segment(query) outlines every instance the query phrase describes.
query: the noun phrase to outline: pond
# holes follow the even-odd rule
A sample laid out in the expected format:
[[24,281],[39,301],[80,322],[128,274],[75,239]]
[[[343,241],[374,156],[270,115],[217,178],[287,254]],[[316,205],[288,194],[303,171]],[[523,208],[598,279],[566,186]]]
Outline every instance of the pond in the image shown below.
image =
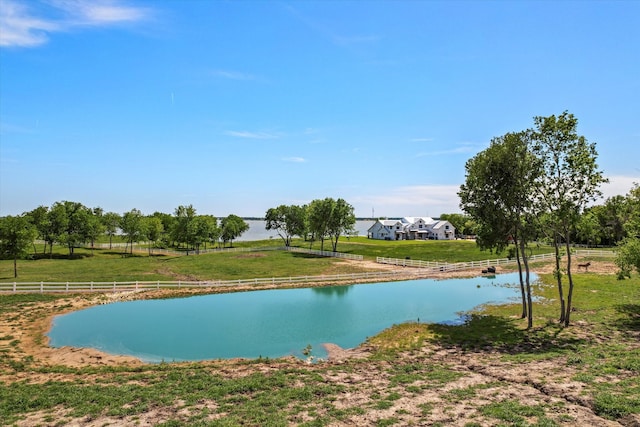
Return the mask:
[[428,322],[455,322],[463,312],[483,304],[518,300],[520,295],[517,272],[488,277],[439,280],[429,279],[329,287],[255,291],[207,295],[173,299],[128,301],[97,306],[55,317],[49,334],[50,345],[94,348],[111,354],[135,356],[146,362],[193,361],[209,359],[275,357],[290,355],[301,357],[304,348],[311,344],[314,357],[326,357],[322,343],[333,343],[345,348],[355,347],[374,335],[395,324],[411,321]]

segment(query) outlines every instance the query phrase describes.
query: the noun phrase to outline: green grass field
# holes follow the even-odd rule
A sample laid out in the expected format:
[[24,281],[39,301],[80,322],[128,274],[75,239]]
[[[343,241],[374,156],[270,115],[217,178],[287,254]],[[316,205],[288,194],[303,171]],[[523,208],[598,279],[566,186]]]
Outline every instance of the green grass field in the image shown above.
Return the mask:
[[[257,278],[352,273],[364,271],[356,266],[345,265],[341,260],[279,251],[259,251],[248,253],[225,252],[184,256],[149,255],[143,252],[136,253],[132,256],[124,256],[123,249],[76,249],[73,258],[69,259],[67,248],[55,246],[52,260],[48,255],[42,255],[41,247],[37,247],[38,254],[33,259],[18,260],[18,281],[43,281],[47,282],[82,281],[114,281],[197,280],[229,280]],[[378,256],[403,259],[407,257],[416,260],[448,262],[454,263],[507,257],[505,253],[499,254],[479,250],[474,241],[380,241],[358,237],[342,240],[338,247],[340,252],[363,255],[367,260],[374,260]],[[13,282],[13,261],[0,259],[0,281]],[[279,241],[268,240],[255,242],[239,242],[233,247],[266,247],[280,245]],[[536,247],[534,253],[552,252],[551,247]],[[293,245],[308,248],[310,244],[295,239]],[[316,241],[312,249],[320,249],[320,244]],[[330,243],[326,241],[325,250],[330,249]]]
[[[564,426],[601,424],[612,419],[628,426],[640,419],[640,275],[619,282],[613,274],[575,273],[575,290],[571,328],[559,327],[557,293],[552,275],[544,275],[535,287],[534,328],[527,330],[518,304],[478,307],[463,325],[408,323],[391,327],[364,343],[372,351],[366,359],[308,365],[301,362],[259,359],[246,361],[118,366],[72,367],[40,364],[30,356],[19,353],[20,341],[12,332],[0,337],[0,424],[57,425],[91,423],[98,425],[147,424],[166,426],[210,426],[439,425]],[[20,262],[21,273],[32,278],[63,277],[75,280],[102,275],[112,277],[184,275],[202,277],[213,274],[238,278],[283,275],[293,271],[310,275],[340,268],[338,260],[278,252],[235,253],[177,257],[122,257],[120,253],[101,251],[94,256],[79,250],[77,259],[42,259]],[[375,242],[354,238],[339,249],[355,253],[429,260],[428,252],[442,246],[441,261],[455,262],[474,257],[489,258],[468,242],[429,242],[421,247],[413,242]],[[66,308],[65,295],[0,295],[0,315],[6,323],[23,319],[30,323],[51,312],[41,304],[53,301]],[[10,260],[0,262],[2,278],[11,272]]]

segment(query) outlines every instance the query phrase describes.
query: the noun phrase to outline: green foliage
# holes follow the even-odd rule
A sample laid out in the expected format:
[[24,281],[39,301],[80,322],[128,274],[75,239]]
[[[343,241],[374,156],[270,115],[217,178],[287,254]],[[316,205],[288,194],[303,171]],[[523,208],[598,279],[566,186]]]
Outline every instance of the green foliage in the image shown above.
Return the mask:
[[291,240],[294,236],[298,236],[304,238],[306,234],[306,206],[288,205],[281,205],[277,207],[268,209],[265,215],[265,226],[266,230],[275,230],[284,242],[285,246],[290,246]]
[[26,216],[9,216],[0,218],[0,256],[14,260],[14,277],[18,277],[17,264],[17,259],[25,256],[28,249],[32,244],[37,232],[35,228],[28,220]]
[[233,241],[240,236],[249,229],[249,226],[243,219],[236,215],[232,214],[222,219],[220,228],[221,228],[220,238],[222,239],[224,243],[230,242],[231,246],[233,245]]
[[623,240],[621,244],[618,247],[615,262],[619,269],[618,276],[619,279],[623,279],[626,277],[630,277],[634,268],[640,274],[640,238],[635,237],[631,237]]

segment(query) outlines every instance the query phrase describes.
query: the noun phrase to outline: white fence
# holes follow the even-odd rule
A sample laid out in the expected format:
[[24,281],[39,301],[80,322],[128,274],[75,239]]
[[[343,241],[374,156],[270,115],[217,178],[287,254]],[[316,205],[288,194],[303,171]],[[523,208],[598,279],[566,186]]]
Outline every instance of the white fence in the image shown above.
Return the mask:
[[[385,279],[393,278],[398,275],[398,271],[384,271],[346,274],[311,276],[297,276],[274,278],[262,278],[219,281],[150,281],[100,282],[96,281],[84,282],[10,282],[0,283],[0,293],[22,293],[117,292],[145,290],[190,288],[197,287],[206,288],[232,286],[268,285],[302,283],[336,282]],[[516,263],[515,259],[498,259],[457,263],[443,263],[404,259],[378,257],[376,262],[405,267],[414,267],[444,272],[503,265]],[[301,248],[278,248],[282,250],[288,250],[294,252],[308,253],[320,256],[337,256],[343,258],[359,260],[363,259],[361,255],[356,255],[313,250]],[[577,250],[574,255],[593,257],[608,257],[615,256],[615,252],[595,250]],[[556,256],[552,253],[530,256],[529,261],[535,261],[552,259]]]
[[[168,255],[181,256],[201,254],[239,252],[255,252],[260,251],[283,250],[292,252],[305,253],[318,256],[339,258],[363,261],[363,256],[345,253],[329,251],[323,251],[298,247],[267,247],[254,248],[247,247],[217,248],[195,251],[197,250],[181,251],[152,248],[150,254],[157,255]],[[139,253],[143,252],[148,253],[150,248],[133,244],[133,251]],[[93,248],[105,249],[109,249],[109,243],[104,244],[96,244]],[[127,244],[121,243],[114,243],[112,249],[121,248],[125,248]],[[130,245],[127,250],[131,250]],[[90,249],[90,247],[85,248]]]
[[[451,263],[424,261],[418,260],[393,258],[377,257],[375,262],[405,267],[411,267],[429,269],[436,271],[453,271],[511,264],[516,263],[516,259],[508,259],[508,258],[466,262],[458,263]],[[615,252],[611,251],[595,250],[577,250],[572,253],[576,256],[591,257],[610,257],[615,256]],[[552,259],[556,257],[554,253],[548,253],[530,256],[528,261],[532,262]]]
[[284,248],[279,248],[292,252],[303,253],[320,256],[329,257],[333,257],[361,261],[363,260],[363,255],[358,255],[346,253],[308,249],[297,247],[286,247]]
[[219,281],[157,281],[93,282],[24,282],[0,283],[0,293],[63,293],[76,292],[80,293],[93,292],[119,292],[145,290],[191,288],[206,288],[236,286],[267,285],[305,283],[336,282],[367,280],[386,279],[394,277],[399,273],[392,271],[384,272],[370,272],[346,274],[311,276],[297,276],[274,278],[262,278]]

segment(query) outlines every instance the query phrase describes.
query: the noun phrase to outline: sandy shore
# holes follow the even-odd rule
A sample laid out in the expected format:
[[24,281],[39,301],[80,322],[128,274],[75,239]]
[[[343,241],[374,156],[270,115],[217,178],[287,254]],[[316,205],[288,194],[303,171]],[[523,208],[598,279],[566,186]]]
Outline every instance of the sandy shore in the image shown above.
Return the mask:
[[[173,290],[147,291],[73,295],[53,301],[29,304],[28,308],[20,309],[18,306],[12,316],[4,316],[0,321],[0,336],[10,336],[17,345],[8,346],[5,354],[14,361],[29,357],[35,364],[72,366],[111,365],[130,364],[134,365],[144,363],[133,356],[112,355],[94,349],[65,347],[53,348],[49,346],[47,334],[51,327],[55,316],[97,305],[120,301],[187,296],[201,294],[231,292],[266,289],[273,289],[272,284],[260,287],[250,286],[219,288],[200,288]],[[357,262],[362,266],[375,270],[394,270],[397,274],[387,279],[391,281],[425,278],[445,279],[457,277],[471,277],[478,276],[480,272],[478,268],[464,271],[450,272],[429,272],[415,268],[401,268],[378,264],[371,262]],[[325,343],[325,347],[330,361],[337,361],[352,357],[361,357],[368,352],[363,348],[343,349],[333,343]],[[600,262],[592,266],[591,271],[612,271],[614,263]],[[356,284],[353,282],[333,283],[314,283],[313,286],[326,286],[338,284]],[[538,269],[537,273],[546,273],[551,271],[551,266],[546,266],[542,269]],[[295,287],[308,287],[302,284]]]

